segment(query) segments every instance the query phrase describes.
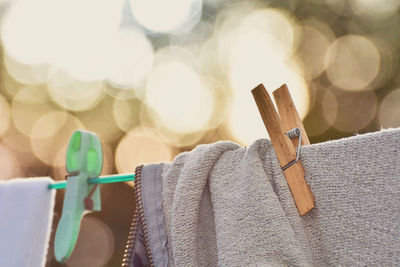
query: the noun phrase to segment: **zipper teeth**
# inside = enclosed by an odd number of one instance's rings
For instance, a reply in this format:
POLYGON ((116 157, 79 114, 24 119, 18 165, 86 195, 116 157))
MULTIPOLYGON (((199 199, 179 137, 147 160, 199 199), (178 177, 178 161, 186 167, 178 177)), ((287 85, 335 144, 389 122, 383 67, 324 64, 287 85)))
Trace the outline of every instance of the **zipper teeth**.
POLYGON ((139 222, 141 222, 141 229, 143 233, 144 242, 145 242, 146 257, 149 263, 150 267, 154 267, 153 260, 150 249, 149 242, 147 227, 144 217, 144 212, 142 199, 141 194, 141 172, 143 165, 141 165, 136 167, 135 173, 135 177, 134 190, 136 201, 136 208, 131 225, 125 251, 124 250, 124 255, 122 265, 122 267, 128 266, 132 260, 135 240, 136 238, 139 222))
POLYGON ((140 171, 142 166, 137 166, 135 172, 134 190, 135 198, 136 202, 135 209, 128 236, 128 238, 125 249, 122 263, 122 267, 127 267, 132 260, 133 255, 134 245, 137 233, 139 223, 139 219, 138 204, 137 206, 138 200, 138 189, 140 182, 140 171))
POLYGON ((138 223, 137 208, 136 208, 134 213, 129 232, 128 237, 128 241, 127 241, 125 249, 122 263, 122 267, 125 267, 129 265, 129 262, 131 262, 133 256, 133 252, 134 242, 136 238, 137 229, 138 223))

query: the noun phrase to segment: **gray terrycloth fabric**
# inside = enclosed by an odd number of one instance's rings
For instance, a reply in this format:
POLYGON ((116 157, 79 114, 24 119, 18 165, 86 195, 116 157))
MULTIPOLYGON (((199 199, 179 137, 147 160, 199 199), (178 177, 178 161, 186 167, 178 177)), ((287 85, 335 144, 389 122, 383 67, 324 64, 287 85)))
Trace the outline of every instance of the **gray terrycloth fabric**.
POLYGON ((302 147, 301 160, 306 172, 306 179, 314 194, 316 206, 307 216, 299 216, 289 189, 270 142, 266 140, 258 140, 247 149, 230 142, 222 142, 199 146, 192 151, 180 154, 173 162, 162 165, 162 175, 156 178, 162 180, 162 190, 164 223, 161 229, 167 235, 168 265, 173 266, 379 266, 400 266, 400 129, 391 129, 378 132, 302 147))

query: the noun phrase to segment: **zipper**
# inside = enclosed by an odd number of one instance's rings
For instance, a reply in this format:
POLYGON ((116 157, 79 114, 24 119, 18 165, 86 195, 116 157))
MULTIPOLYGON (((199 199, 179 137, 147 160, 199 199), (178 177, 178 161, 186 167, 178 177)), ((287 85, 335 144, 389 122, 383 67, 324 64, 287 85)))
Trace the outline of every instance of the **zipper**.
POLYGON ((134 256, 134 247, 139 225, 141 226, 141 230, 143 234, 146 258, 148 263, 150 267, 154 267, 153 259, 151 254, 148 235, 147 226, 144 216, 144 211, 142 199, 141 188, 141 172, 143 165, 141 165, 136 167, 135 171, 135 175, 134 190, 136 202, 136 207, 130 228, 127 241, 123 259, 122 263, 122 267, 128 267, 132 260, 134 256))

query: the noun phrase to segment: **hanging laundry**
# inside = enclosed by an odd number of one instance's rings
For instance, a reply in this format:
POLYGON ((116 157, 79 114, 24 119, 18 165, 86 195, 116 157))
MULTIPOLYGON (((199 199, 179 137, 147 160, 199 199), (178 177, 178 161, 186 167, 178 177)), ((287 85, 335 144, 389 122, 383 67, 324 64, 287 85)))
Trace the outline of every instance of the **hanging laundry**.
POLYGON ((135 188, 137 209, 127 245, 123 266, 228 266, 273 266, 278 265, 301 266, 399 266, 400 260, 400 129, 393 129, 302 147, 301 160, 306 172, 306 179, 315 198, 315 208, 304 216, 300 216, 270 141, 262 139, 255 142, 247 149, 230 142, 222 142, 199 146, 192 151, 179 154, 172 163, 150 164, 137 168, 135 188))
POLYGON ((51 230, 51 225, 53 217, 53 210, 55 199, 55 190, 49 190, 48 185, 53 181, 49 178, 25 178, 23 179, 15 179, 3 182, 0 182, 0 266, 15 267, 40 267, 45 266, 46 258, 51 230))

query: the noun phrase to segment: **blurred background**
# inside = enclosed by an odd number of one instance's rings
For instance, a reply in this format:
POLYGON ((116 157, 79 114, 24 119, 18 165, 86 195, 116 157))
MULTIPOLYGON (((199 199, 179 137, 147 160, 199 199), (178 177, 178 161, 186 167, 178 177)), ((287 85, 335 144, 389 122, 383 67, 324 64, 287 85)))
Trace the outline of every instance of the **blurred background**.
MULTIPOLYGON (((0 0, 0 36, 1 40, 0 89, 0 178, 51 176, 55 180, 63 180, 65 175, 65 156, 67 143, 73 131, 81 128, 97 133, 102 141, 104 160, 103 174, 132 173, 137 164, 172 160, 180 152, 190 150, 199 144, 229 139, 246 147, 257 139, 268 137, 250 90, 262 81, 270 92, 284 83, 288 85, 312 144, 400 125, 400 79, 399 70, 400 24, 400 0, 278 0, 274 1, 178 0, 0 0)), ((101 186, 103 211, 85 216, 76 249, 67 264, 57 264, 50 248, 47 266, 120 266, 134 207, 132 182, 101 186)), ((58 191, 53 233, 61 214, 63 192, 58 191)))

